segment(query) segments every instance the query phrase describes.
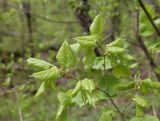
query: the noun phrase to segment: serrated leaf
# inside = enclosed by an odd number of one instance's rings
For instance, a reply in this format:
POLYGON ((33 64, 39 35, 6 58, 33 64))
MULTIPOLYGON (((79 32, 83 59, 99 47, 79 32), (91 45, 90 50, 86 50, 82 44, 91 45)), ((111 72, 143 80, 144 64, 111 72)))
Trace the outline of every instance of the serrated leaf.
POLYGON ((78 82, 75 88, 72 92, 71 94, 73 98, 72 97, 72 102, 73 102, 79 105, 80 107, 84 105, 85 104, 89 104, 93 106, 94 108, 95 106, 95 102, 99 100, 100 96, 99 98, 98 93, 95 92, 95 86, 92 79, 85 79, 83 80, 78 82))
MULTIPOLYGON (((103 57, 96 57, 96 59, 94 65, 92 67, 93 69, 98 70, 104 70, 104 61, 103 57)), ((105 69, 108 70, 112 68, 111 61, 109 58, 105 57, 105 69)))
POLYGON ((40 70, 45 70, 51 68, 53 65, 45 61, 34 58, 30 58, 26 60, 29 66, 30 66, 35 69, 40 70))
POLYGON ((96 36, 94 35, 90 35, 88 36, 76 37, 75 40, 77 40, 81 46, 88 47, 96 46, 96 36))
POLYGON ((78 53, 81 49, 81 47, 79 43, 74 43, 76 44, 71 44, 70 46, 75 53, 78 53))
POLYGON ((76 62, 76 57, 74 52, 71 48, 67 42, 68 41, 64 41, 64 42, 60 48, 56 57, 58 61, 58 63, 59 63, 61 67, 70 68, 74 66, 75 66, 76 62))
POLYGON ((84 106, 84 102, 81 95, 81 92, 79 91, 76 96, 72 98, 72 102, 77 104, 81 107, 84 106))
POLYGON ((107 43, 107 47, 122 47, 124 43, 124 39, 120 38, 119 38, 114 41, 108 44, 107 43))
POLYGON ((124 48, 116 47, 107 47, 106 49, 106 53, 108 53, 117 54, 122 53, 126 51, 124 48))
POLYGON ((92 79, 87 79, 87 78, 81 81, 82 90, 83 89, 89 91, 90 93, 95 89, 95 85, 92 79))
POLYGON ((90 33, 93 34, 101 34, 103 32, 104 28, 104 19, 102 14, 100 14, 96 16, 92 23, 90 27, 90 33))
POLYGON ((87 99, 87 103, 91 105, 95 108, 96 107, 95 104, 101 97, 99 97, 103 95, 98 95, 100 94, 96 92, 98 91, 93 91, 92 93, 89 92, 85 92, 86 94, 87 99))
POLYGON ((96 58, 94 51, 95 50, 91 47, 86 48, 84 49, 85 51, 85 58, 84 56, 83 61, 85 65, 85 69, 89 69, 92 68, 93 65, 96 58))
POLYGON ((47 81, 53 81, 59 78, 60 77, 60 73, 57 67, 53 66, 55 67, 53 67, 50 69, 44 70, 46 71, 42 71, 35 73, 34 73, 29 77, 33 77, 38 80, 47 81))
POLYGON ((139 96, 135 96, 133 99, 133 101, 137 102, 135 103, 142 107, 148 107, 149 105, 147 101, 141 97, 139 96))

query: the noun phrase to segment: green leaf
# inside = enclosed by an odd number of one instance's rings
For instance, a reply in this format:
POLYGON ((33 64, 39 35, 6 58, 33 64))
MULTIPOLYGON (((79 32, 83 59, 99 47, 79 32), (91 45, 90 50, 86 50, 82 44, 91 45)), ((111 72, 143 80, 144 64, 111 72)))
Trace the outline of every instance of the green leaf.
POLYGON ((74 90, 72 91, 71 96, 74 98, 72 98, 73 100, 71 101, 77 103, 80 107, 87 103, 93 106, 94 108, 95 106, 95 102, 99 100, 100 96, 99 98, 98 93, 95 92, 95 87, 94 83, 92 79, 86 79, 88 78, 84 79, 83 80, 78 82, 74 90))
POLYGON ((120 38, 119 38, 114 41, 108 44, 107 43, 107 47, 122 47, 124 44, 124 39, 120 38))
POLYGON ((139 96, 135 96, 133 99, 133 101, 137 102, 135 103, 142 107, 148 107, 149 105, 147 101, 141 97, 139 96))
POLYGON ((61 67, 70 68, 74 66, 75 66, 76 62, 76 57, 74 52, 67 42, 68 41, 64 41, 64 42, 60 48, 60 51, 59 49, 58 53, 56 57, 61 67))
POLYGON ((89 91, 90 93, 95 89, 95 85, 92 79, 87 79, 87 78, 81 81, 82 90, 83 89, 89 91))
POLYGON ((81 49, 81 47, 79 43, 74 43, 76 44, 71 44, 70 46, 75 53, 78 53, 81 49))
POLYGON ((57 67, 53 66, 55 67, 53 67, 50 69, 44 70, 46 71, 42 71, 35 73, 34 73, 29 77, 33 77, 38 80, 47 81, 53 81, 59 78, 60 78, 60 73, 57 67))
POLYGON ((76 85, 76 86, 73 90, 71 94, 73 96, 77 94, 81 88, 81 82, 79 81, 76 85))
POLYGON ((153 89, 160 89, 160 82, 154 82, 150 80, 144 80, 142 84, 145 84, 149 87, 153 89))
POLYGON ((83 61, 85 65, 85 69, 91 69, 93 65, 96 58, 94 51, 94 48, 90 47, 84 49, 85 51, 85 58, 84 56, 83 61))
POLYGON ((144 114, 144 108, 138 104, 136 104, 136 116, 139 117, 144 117, 145 112, 144 114))
POLYGON ((125 52, 125 49, 124 48, 116 47, 107 47, 106 49, 106 53, 118 54, 121 53, 125 52))
POLYGON ((81 95, 81 92, 79 91, 76 96, 72 98, 72 102, 77 104, 81 107, 84 106, 85 103, 84 102, 81 95))
POLYGON ((76 37, 75 40, 77 40, 81 46, 88 47, 96 46, 96 36, 92 35, 88 36, 76 37))
POLYGON ((49 85, 49 81, 43 81, 40 87, 36 93, 35 98, 39 96, 44 92, 45 92, 49 85))
POLYGON ((114 67, 112 72, 114 76, 115 75, 117 77, 128 77, 131 73, 130 69, 128 67, 121 64, 118 65, 114 67))
POLYGON ((66 116, 67 112, 65 106, 60 104, 59 109, 58 107, 58 111, 56 117, 56 121, 66 121, 67 114, 66 116))
POLYGON ((128 82, 117 84, 115 88, 118 90, 126 90, 134 88, 135 82, 133 80, 132 82, 128 82))
POLYGON ((100 14, 96 16, 92 23, 90 27, 90 33, 93 34, 101 34, 103 32, 104 28, 104 19, 102 14, 100 14))
MULTIPOLYGON (((102 57, 96 57, 96 59, 94 65, 92 67, 93 69, 98 70, 104 70, 104 58, 102 57)), ((105 57, 105 69, 108 70, 112 68, 111 61, 109 58, 105 57)))
POLYGON ((34 58, 30 58, 26 60, 29 66, 30 66, 35 69, 40 70, 45 70, 51 68, 53 65, 45 61, 34 58))

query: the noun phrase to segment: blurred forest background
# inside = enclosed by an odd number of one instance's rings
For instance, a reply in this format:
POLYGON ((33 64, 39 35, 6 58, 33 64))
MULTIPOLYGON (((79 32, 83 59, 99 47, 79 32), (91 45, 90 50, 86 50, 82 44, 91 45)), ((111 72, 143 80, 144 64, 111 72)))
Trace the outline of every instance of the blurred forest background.
MULTIPOLYGON (((73 38, 81 35, 85 35, 89 34, 89 27, 96 15, 101 12, 105 12, 105 39, 107 44, 119 37, 125 38, 130 47, 130 51, 139 65, 138 69, 139 69, 142 78, 147 77, 150 73, 150 68, 154 68, 155 64, 160 64, 159 51, 160 53, 160 0, 142 0, 152 21, 149 20, 141 5, 137 2, 140 0, 0 0, 0 121, 22 121, 20 116, 23 115, 23 121, 53 121, 57 112, 58 102, 56 95, 49 91, 42 96, 35 100, 34 97, 35 93, 41 82, 40 82, 28 77, 32 72, 34 71, 27 67, 25 61, 27 58, 34 57, 45 60, 52 63, 56 63, 55 58, 58 49, 65 39, 70 43, 74 42, 73 38), (153 55, 157 55, 154 63, 148 54, 148 50, 153 54, 153 55), (139 18, 139 31, 137 31, 136 24, 135 26, 137 18, 139 18), (139 34, 144 40, 142 43, 138 40, 139 34), (145 46, 149 49, 145 50, 145 46), (150 22, 156 23, 154 25, 150 22)), ((69 113, 70 121, 98 121, 100 116, 98 109, 94 110, 87 108, 80 109, 77 107, 71 109, 69 113)), ((57 89, 65 90, 65 88, 72 87, 74 82, 66 83, 65 79, 56 81, 57 89)), ((157 96, 157 110, 160 110, 160 104, 158 100, 160 100, 160 96, 157 96)), ((121 103, 125 103, 125 99, 120 99, 117 101, 121 106, 121 103)), ((154 71, 155 75, 160 78, 158 71, 154 71)), ((132 106, 130 106, 130 111, 132 112, 132 106)))

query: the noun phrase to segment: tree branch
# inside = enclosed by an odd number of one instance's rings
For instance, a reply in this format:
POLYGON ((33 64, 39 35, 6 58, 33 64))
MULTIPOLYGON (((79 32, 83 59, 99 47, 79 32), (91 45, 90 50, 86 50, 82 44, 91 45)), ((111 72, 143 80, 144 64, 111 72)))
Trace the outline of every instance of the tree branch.
POLYGON ((160 75, 155 71, 155 67, 157 66, 153 59, 150 55, 150 53, 145 44, 144 43, 143 39, 142 38, 139 33, 139 12, 138 11, 136 12, 134 17, 135 17, 134 25, 134 29, 138 43, 139 43, 140 47, 143 51, 147 59, 148 60, 151 67, 158 80, 159 82, 160 80, 160 75))
POLYGON ((141 1, 143 0, 138 0, 139 3, 141 7, 145 13, 153 27, 159 36, 160 38, 160 32, 156 25, 152 19, 151 15, 150 15, 145 6, 143 2, 141 1))
POLYGON ((109 94, 109 93, 97 87, 97 89, 105 94, 109 99, 112 104, 122 117, 124 117, 124 114, 120 111, 118 107, 113 100, 109 94))

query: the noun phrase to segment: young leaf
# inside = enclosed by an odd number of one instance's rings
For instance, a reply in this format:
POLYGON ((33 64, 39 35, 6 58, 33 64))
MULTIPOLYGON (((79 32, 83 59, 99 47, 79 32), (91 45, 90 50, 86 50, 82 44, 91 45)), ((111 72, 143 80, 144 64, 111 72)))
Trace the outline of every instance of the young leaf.
POLYGON ((107 47, 122 47, 124 43, 124 39, 120 38, 119 38, 114 41, 108 44, 107 47))
POLYGON ((79 81, 76 86, 73 90, 71 94, 73 97, 75 95, 80 91, 81 87, 81 82, 79 81))
POLYGON ((72 102, 78 104, 80 108, 81 107, 84 106, 85 103, 84 102, 81 95, 81 92, 79 91, 76 96, 72 98, 72 102))
POLYGON ((103 32, 104 28, 104 21, 103 16, 104 15, 100 14, 96 16, 92 23, 90 27, 90 33, 93 34, 101 34, 103 32))
POLYGON ((96 46, 96 36, 92 35, 88 36, 76 37, 75 40, 77 40, 81 46, 88 47, 96 46))
POLYGON ((59 78, 60 77, 60 73, 57 67, 53 66, 55 67, 53 67, 50 69, 44 70, 46 71, 42 71, 35 73, 34 73, 29 77, 33 77, 38 80, 47 81, 53 81, 59 78))
POLYGON ((30 58, 26 60, 29 66, 30 66, 35 69, 40 70, 45 70, 51 68, 53 65, 45 61, 34 58, 30 58))
POLYGON ((79 43, 74 43, 76 44, 71 44, 70 46, 75 53, 78 53, 81 49, 81 47, 79 43))
POLYGON ((150 80, 146 79, 147 80, 144 80, 142 84, 144 83, 145 84, 149 87, 153 89, 160 89, 160 82, 154 82, 150 80))
POLYGON ((125 49, 124 48, 116 47, 107 47, 106 49, 106 53, 118 54, 121 53, 125 52, 125 49))
POLYGON ((67 114, 66 116, 67 112, 66 107, 65 106, 60 104, 59 109, 58 107, 58 111, 56 117, 56 121, 66 121, 67 114))
POLYGON ((94 83, 92 79, 87 79, 87 78, 81 81, 82 90, 83 89, 89 91, 91 93, 95 88, 95 87, 94 83))
POLYGON ((40 95, 44 92, 45 92, 49 85, 49 81, 43 81, 40 87, 36 93, 35 97, 41 96, 40 95))
POLYGON ((131 72, 128 67, 121 64, 118 65, 113 68, 113 69, 112 73, 117 77, 128 77, 131 73, 131 72))
POLYGON ((148 102, 141 97, 139 96, 135 96, 133 99, 133 101, 137 102, 135 103, 142 107, 148 107, 149 106, 148 102))
POLYGON ((58 53, 56 57, 61 67, 69 68, 73 67, 76 63, 76 57, 74 52, 67 42, 68 41, 64 41, 64 42, 60 48, 60 51, 59 49, 58 53))

